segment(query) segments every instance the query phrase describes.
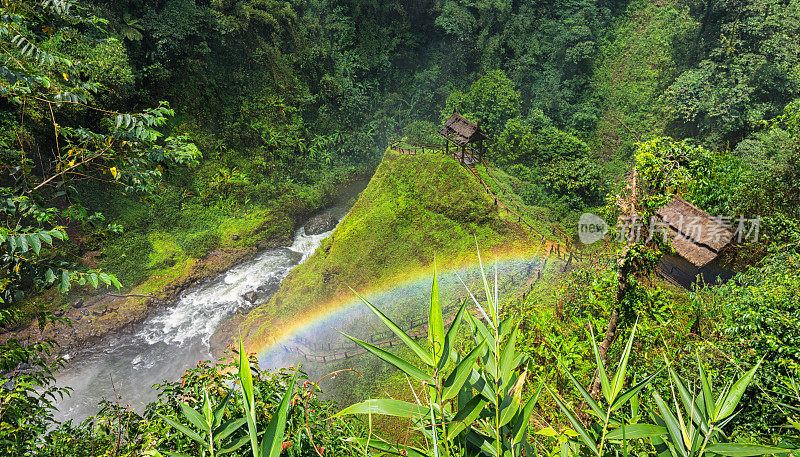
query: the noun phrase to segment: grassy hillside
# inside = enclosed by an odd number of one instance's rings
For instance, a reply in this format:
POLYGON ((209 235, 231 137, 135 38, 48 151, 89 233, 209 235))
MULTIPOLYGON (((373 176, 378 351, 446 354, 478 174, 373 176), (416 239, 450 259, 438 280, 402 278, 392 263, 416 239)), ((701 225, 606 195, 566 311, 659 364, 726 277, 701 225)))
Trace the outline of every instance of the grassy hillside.
POLYGON ((530 231, 501 213, 476 177, 452 158, 434 152, 411 156, 388 150, 370 183, 341 224, 308 261, 294 270, 284 281, 281 288, 271 300, 249 313, 240 326, 241 333, 253 343, 273 339, 281 326, 317 312, 330 301, 352 296, 348 286, 360 291, 378 289, 399 279, 417 275, 420 270, 432 263, 435 253, 439 267, 455 266, 474 259, 476 238, 483 252, 500 255, 525 249, 535 249, 534 238, 530 231))

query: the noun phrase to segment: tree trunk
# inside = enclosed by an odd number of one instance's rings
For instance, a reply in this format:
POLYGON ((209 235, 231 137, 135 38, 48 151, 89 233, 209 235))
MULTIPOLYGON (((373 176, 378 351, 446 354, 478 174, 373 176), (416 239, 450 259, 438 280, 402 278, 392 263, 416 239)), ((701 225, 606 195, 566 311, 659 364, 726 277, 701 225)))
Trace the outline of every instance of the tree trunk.
MULTIPOLYGON (((608 323, 604 339, 598 347, 601 362, 606 368, 608 359, 608 352, 616 337, 617 329, 621 319, 620 308, 627 292, 627 281, 623 270, 624 254, 623 258, 618 260, 617 285, 615 297, 615 305, 608 323)), ((598 371, 592 384, 590 390, 591 395, 596 399, 600 398, 601 392, 601 381, 599 371, 598 371)))

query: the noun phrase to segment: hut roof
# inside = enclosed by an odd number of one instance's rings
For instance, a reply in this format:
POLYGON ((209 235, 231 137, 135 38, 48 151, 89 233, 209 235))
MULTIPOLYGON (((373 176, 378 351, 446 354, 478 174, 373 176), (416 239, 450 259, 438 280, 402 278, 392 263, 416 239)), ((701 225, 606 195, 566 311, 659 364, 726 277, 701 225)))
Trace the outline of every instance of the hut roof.
POLYGON ((490 138, 480 129, 479 125, 468 120, 459 114, 453 113, 449 119, 445 123, 439 133, 457 145, 462 146, 468 143, 482 139, 490 138))
POLYGON ((720 251, 731 242, 734 232, 729 224, 701 210, 682 198, 675 196, 668 204, 657 211, 657 215, 667 226, 672 245, 679 255, 699 267, 706 265, 719 255, 720 251))

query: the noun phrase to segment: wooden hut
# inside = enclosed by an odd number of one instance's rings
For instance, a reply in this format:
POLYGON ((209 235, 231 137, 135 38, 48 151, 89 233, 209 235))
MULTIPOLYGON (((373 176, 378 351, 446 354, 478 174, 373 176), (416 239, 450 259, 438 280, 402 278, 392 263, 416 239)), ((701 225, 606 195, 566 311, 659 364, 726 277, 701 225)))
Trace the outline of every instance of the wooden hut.
POLYGON ((450 143, 454 144, 456 149, 456 156, 463 165, 471 165, 480 161, 484 151, 484 140, 491 139, 481 129, 478 123, 473 123, 462 116, 454 112, 439 132, 445 139, 445 147, 449 155, 450 152, 449 147, 450 143))
POLYGON ((662 259, 660 265, 662 272, 681 284, 688 287, 699 274, 707 282, 715 282, 719 279, 726 279, 730 277, 729 272, 714 262, 725 247, 729 245, 735 234, 731 226, 703 211, 682 198, 675 196, 669 203, 657 211, 657 216, 660 220, 673 248, 680 257, 665 255, 662 259))

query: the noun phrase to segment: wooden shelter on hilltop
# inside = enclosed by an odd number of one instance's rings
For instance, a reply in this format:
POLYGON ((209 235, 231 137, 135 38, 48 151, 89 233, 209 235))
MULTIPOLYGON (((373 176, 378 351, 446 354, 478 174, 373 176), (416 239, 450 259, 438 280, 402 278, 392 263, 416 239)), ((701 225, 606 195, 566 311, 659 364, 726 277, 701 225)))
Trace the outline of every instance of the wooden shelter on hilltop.
POLYGON ((706 282, 715 282, 718 278, 727 279, 731 276, 725 269, 713 263, 725 247, 729 245, 735 234, 731 226, 720 219, 712 216, 680 197, 675 196, 668 204, 661 208, 656 213, 673 248, 680 257, 665 255, 660 262, 661 270, 678 282, 688 287, 700 274, 706 282))
POLYGON ((449 144, 452 143, 456 146, 457 156, 462 164, 467 165, 471 165, 480 161, 484 152, 484 140, 491 140, 480 127, 479 123, 473 123, 462 116, 454 112, 439 132, 445 139, 445 148, 449 155, 449 144))

